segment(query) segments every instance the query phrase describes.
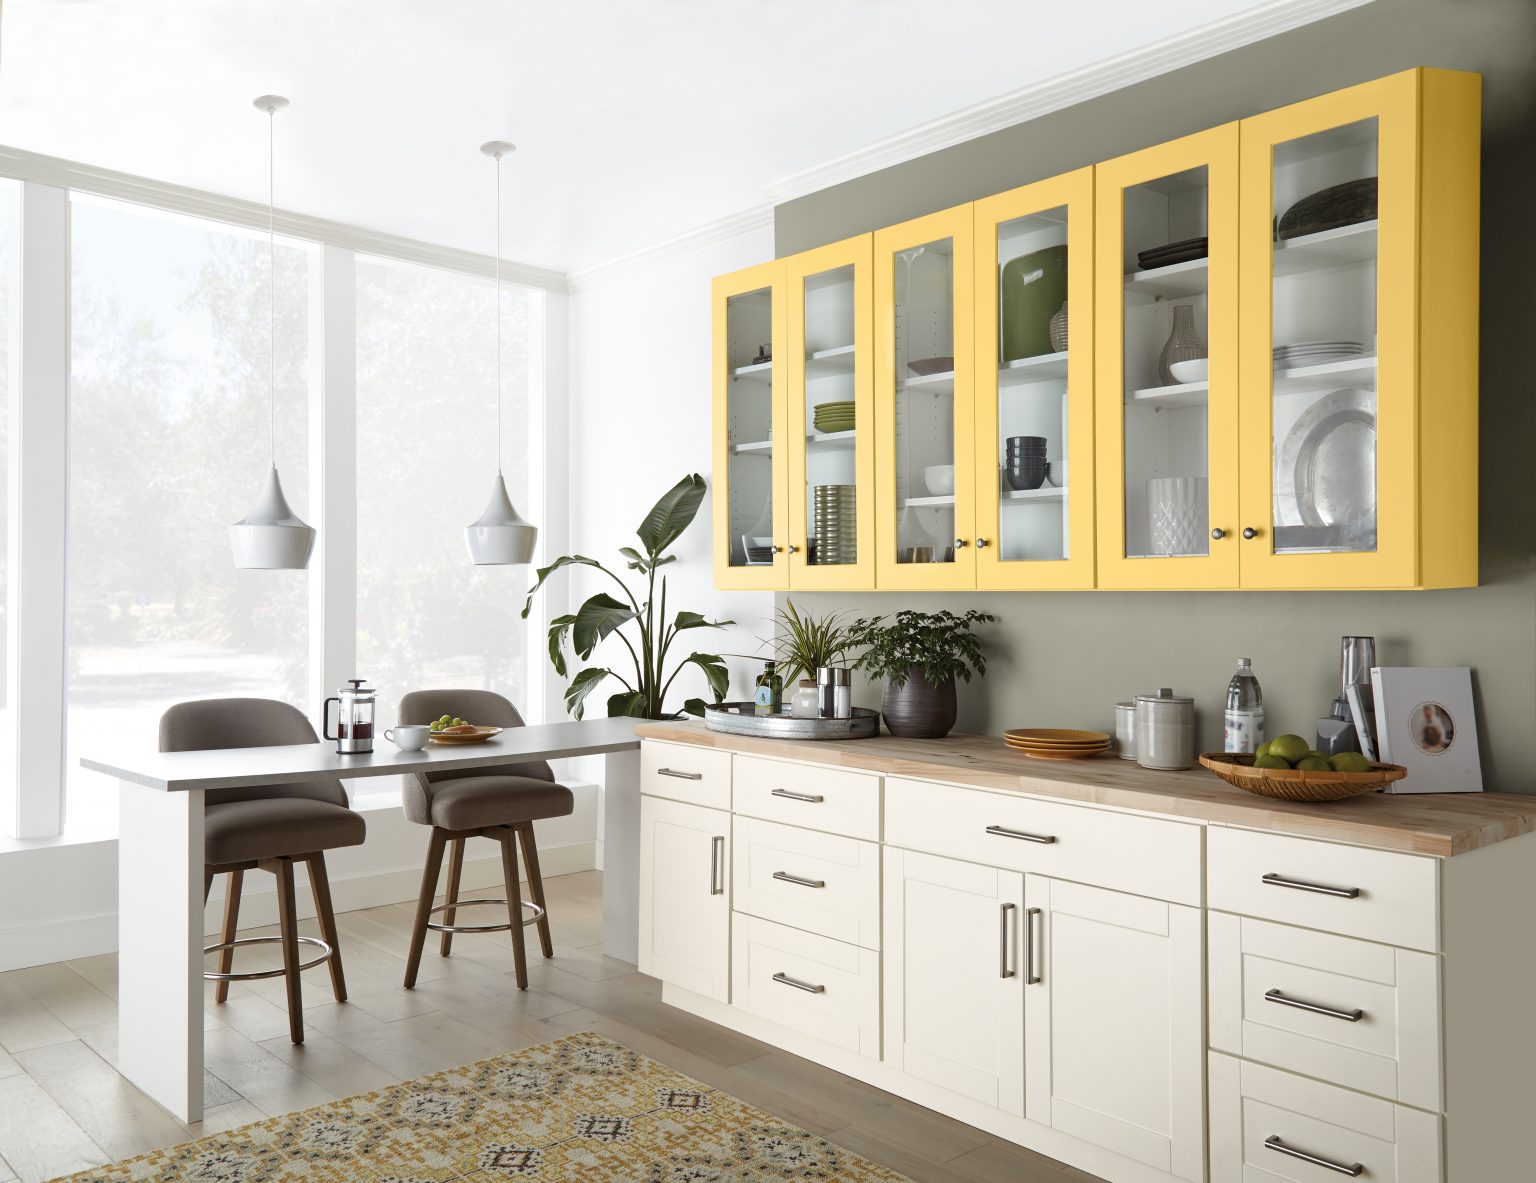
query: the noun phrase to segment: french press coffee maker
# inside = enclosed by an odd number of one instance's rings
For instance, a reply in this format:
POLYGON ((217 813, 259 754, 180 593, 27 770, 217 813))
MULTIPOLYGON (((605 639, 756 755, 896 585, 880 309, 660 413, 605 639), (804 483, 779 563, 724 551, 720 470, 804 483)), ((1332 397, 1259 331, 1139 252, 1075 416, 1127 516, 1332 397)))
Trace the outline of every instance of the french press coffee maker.
POLYGON ((322 721, 322 733, 325 739, 336 741, 338 754, 346 755, 372 753, 375 724, 376 691, 365 686, 363 679, 351 679, 348 687, 340 688, 336 697, 327 698, 323 706, 322 721), (338 703, 336 735, 330 732, 330 703, 338 703))

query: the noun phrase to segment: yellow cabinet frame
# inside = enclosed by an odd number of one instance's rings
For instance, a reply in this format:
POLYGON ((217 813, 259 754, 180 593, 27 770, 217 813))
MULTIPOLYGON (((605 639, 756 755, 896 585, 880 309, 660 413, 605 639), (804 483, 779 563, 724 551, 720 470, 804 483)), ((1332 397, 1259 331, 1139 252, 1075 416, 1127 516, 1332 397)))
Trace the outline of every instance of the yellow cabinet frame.
POLYGON ((1107 589, 1225 589, 1239 586, 1238 511, 1238 188, 1239 124, 1231 123, 1103 163, 1095 168, 1096 241, 1096 419, 1098 538, 1098 586, 1107 589), (1207 452, 1210 529, 1222 531, 1205 556, 1129 557, 1126 553, 1124 325, 1124 192, 1132 187, 1203 166, 1208 169, 1207 235, 1209 240, 1207 452))
POLYGON ((875 428, 873 402, 872 234, 866 234, 791 256, 786 262, 787 345, 785 352, 786 415, 789 587, 798 590, 860 590, 875 586, 875 428), (857 562, 849 564, 819 565, 810 563, 809 542, 812 523, 807 520, 806 496, 807 446, 804 411, 808 356, 805 327, 805 282, 813 276, 851 266, 854 277, 853 397, 855 405, 855 516, 857 536, 857 562))
POLYGON ((1257 535, 1240 543, 1242 586, 1251 588, 1340 589, 1469 586, 1477 582, 1477 388, 1480 78, 1474 74, 1417 68, 1241 121, 1240 447, 1242 524, 1257 535), (1277 553, 1273 551, 1272 183, 1275 146, 1374 117, 1378 130, 1377 327, 1377 548, 1369 553, 1277 553))
POLYGON ((1035 590, 1092 589, 1095 580, 1094 379, 1094 169, 1089 167, 980 200, 974 206, 975 261, 975 369, 976 586, 988 590, 1035 590), (999 226, 1024 216, 1065 206, 1068 211, 1068 290, 1070 302, 1083 311, 1071 323, 1067 367, 1068 414, 1069 516, 1065 534, 1068 558, 1060 560, 1002 560, 1001 502, 998 493, 1000 386, 1000 306, 997 237, 999 226))
POLYGON ((973 437, 974 425, 974 345, 973 318, 974 276, 973 205, 969 203, 874 232, 874 391, 876 520, 876 586, 883 590, 969 590, 975 588, 974 505, 975 481, 973 437), (956 545, 953 562, 922 564, 897 562, 898 529, 895 400, 897 376, 895 369, 895 254, 901 250, 948 238, 952 243, 953 341, 955 363, 953 396, 955 489, 954 521, 956 545))

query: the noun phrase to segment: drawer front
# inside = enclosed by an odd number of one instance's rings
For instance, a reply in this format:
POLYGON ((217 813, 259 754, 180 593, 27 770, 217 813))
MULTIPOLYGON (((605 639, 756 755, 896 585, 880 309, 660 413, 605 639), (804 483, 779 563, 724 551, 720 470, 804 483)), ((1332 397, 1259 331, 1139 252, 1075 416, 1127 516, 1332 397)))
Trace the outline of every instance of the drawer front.
POLYGON ((1202 827, 1025 797, 888 777, 885 783, 885 840, 888 845, 938 854, 1007 869, 1031 872, 1195 906, 1202 904, 1201 859, 1202 827))
POLYGON ((1438 867, 1436 859, 1250 831, 1211 827, 1208 833, 1208 896, 1210 908, 1431 952, 1438 950, 1438 867))
POLYGON ((1436 1112, 1442 1108, 1438 960, 1434 955, 1212 911, 1208 918, 1210 1043, 1212 1048, 1436 1112))
POLYGON ((880 847, 875 843, 791 827, 738 815, 734 819, 733 906, 740 912, 874 950, 880 949, 880 847))
POLYGON ((880 955, 873 951, 800 931, 757 918, 738 914, 732 939, 733 1004, 797 1032, 877 1060, 880 1055, 879 1018, 880 955))
POLYGON ((641 791, 645 794, 712 808, 731 809, 732 753, 695 746, 644 740, 641 752, 641 791))
POLYGON ((1210 1178, 1221 1183, 1258 1183, 1275 1179, 1308 1183, 1347 1177, 1361 1167, 1356 1176, 1377 1183, 1441 1183, 1441 1119, 1430 1114, 1213 1052, 1210 1057, 1210 1178), (1307 1161, 1298 1154, 1322 1160, 1333 1167, 1307 1161))
POLYGON ((735 812, 754 817, 874 841, 880 838, 880 776, 871 774, 738 754, 735 760, 734 774, 735 812))

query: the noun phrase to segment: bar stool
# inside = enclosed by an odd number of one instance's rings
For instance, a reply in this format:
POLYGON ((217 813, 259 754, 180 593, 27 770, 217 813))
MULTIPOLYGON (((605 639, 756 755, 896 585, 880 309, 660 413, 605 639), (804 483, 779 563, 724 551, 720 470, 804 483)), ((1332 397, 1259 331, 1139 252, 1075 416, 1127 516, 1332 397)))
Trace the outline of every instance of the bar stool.
MULTIPOLYGON (((336 1001, 346 1002, 346 986, 323 851, 361 844, 367 831, 364 819, 350 808, 339 778, 271 786, 207 790, 204 805, 205 902, 217 874, 228 874, 221 942, 203 950, 219 954, 219 969, 204 972, 204 979, 216 981, 215 1002, 226 1002, 230 982, 285 977, 292 1043, 304 1043, 300 972, 327 962, 336 1001), (244 873, 254 868, 274 873, 277 883, 280 936, 236 938, 244 873), (298 935, 293 863, 305 863, 324 940, 298 935), (231 972, 236 947, 272 943, 282 945, 283 969, 245 973, 231 972), (320 955, 300 965, 299 945, 318 946, 320 955)), ((285 702, 253 698, 231 698, 186 702, 169 707, 159 720, 160 751, 210 750, 318 743, 318 738, 304 714, 285 702)))
MULTIPOLYGON (((405 989, 415 986, 427 930, 441 932, 440 955, 449 956, 453 934, 510 931, 518 989, 528 988, 523 927, 536 923, 543 957, 554 955, 532 822, 571 814, 574 800, 571 790, 556 783, 548 762, 536 761, 502 766, 416 774, 405 781, 404 810, 409 820, 432 827, 404 981, 405 989), (506 898, 461 900, 459 894, 465 843, 471 837, 485 837, 500 843, 506 898), (508 913, 508 923, 469 925, 455 924, 458 909, 480 905, 504 905, 508 913), (433 907, 445 848, 450 849, 446 904, 433 907), (521 844, 532 902, 521 900, 517 847, 521 844), (441 911, 442 923, 430 918, 441 911)), ((511 702, 496 693, 479 690, 413 691, 402 698, 397 718, 401 724, 426 724, 447 714, 483 726, 523 727, 523 720, 511 702)))

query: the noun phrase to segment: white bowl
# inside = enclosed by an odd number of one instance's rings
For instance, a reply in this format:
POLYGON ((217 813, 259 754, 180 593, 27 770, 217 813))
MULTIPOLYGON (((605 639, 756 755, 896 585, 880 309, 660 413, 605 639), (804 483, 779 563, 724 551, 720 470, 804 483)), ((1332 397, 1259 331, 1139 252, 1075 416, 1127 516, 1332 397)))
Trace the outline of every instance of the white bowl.
POLYGON ((924 467, 924 480, 929 493, 936 496, 945 496, 952 495, 955 490, 955 470, 953 465, 939 465, 924 467))
POLYGON ((1171 363, 1169 367, 1171 373, 1178 383, 1188 383, 1208 380, 1208 358, 1202 358, 1171 363))

